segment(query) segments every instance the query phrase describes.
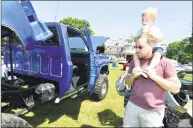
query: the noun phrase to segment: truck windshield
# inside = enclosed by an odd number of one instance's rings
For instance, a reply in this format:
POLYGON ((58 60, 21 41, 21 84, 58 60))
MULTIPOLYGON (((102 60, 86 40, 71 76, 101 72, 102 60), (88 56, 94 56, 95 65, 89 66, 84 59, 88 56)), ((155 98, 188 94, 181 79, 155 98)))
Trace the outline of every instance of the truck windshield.
POLYGON ((84 43, 84 42, 80 36, 78 37, 79 36, 75 37, 69 37, 69 44, 71 52, 87 52, 88 50, 85 44, 84 43))
POLYGON ((68 30, 67 28, 68 36, 69 45, 71 53, 83 53, 88 52, 88 49, 81 35, 77 32, 72 29, 69 28, 68 30))

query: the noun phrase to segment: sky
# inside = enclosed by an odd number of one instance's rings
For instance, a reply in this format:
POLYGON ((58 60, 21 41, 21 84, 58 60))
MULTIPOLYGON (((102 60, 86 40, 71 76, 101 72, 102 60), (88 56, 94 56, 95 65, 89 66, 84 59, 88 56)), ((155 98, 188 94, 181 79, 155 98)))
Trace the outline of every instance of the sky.
POLYGON ((163 34, 164 38, 163 44, 164 43, 168 44, 174 41, 179 41, 188 36, 191 36, 192 30, 192 1, 31 1, 39 19, 46 22, 50 21, 54 21, 58 22, 64 18, 71 17, 87 20, 91 24, 91 28, 95 33, 96 36, 106 36, 112 39, 116 39, 122 37, 126 37, 130 35, 130 33, 135 34, 141 26, 141 14, 143 10, 149 7, 158 8, 158 17, 154 24, 160 28, 163 34), (56 7, 58 3, 58 8, 56 7))

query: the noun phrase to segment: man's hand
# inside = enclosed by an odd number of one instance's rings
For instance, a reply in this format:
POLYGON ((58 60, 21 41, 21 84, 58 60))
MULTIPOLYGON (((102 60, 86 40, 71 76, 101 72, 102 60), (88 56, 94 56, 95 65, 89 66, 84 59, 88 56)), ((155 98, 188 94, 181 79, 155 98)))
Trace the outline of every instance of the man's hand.
POLYGON ((157 76, 156 72, 154 68, 148 68, 144 70, 144 73, 146 73, 150 79, 154 80, 157 76))

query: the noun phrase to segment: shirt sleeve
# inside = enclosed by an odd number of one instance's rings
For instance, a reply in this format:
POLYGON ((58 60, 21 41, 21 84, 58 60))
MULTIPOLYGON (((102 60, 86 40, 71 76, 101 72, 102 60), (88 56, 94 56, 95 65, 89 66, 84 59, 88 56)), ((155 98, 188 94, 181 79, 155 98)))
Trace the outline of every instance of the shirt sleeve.
POLYGON ((164 78, 176 77, 177 76, 177 72, 176 71, 175 66, 171 60, 170 59, 166 59, 165 64, 164 74, 163 72, 164 76, 164 78))

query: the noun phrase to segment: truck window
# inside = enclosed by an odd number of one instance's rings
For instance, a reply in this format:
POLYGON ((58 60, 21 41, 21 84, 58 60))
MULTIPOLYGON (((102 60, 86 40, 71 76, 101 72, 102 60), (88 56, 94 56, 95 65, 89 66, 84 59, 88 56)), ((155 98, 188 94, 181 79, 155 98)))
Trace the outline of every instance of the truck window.
POLYGON ((48 25, 49 30, 53 33, 53 36, 47 40, 43 42, 38 44, 39 45, 55 45, 59 46, 60 44, 59 36, 57 27, 51 26, 53 27, 49 27, 48 25))
POLYGON ((69 45, 71 53, 83 53, 88 52, 88 49, 86 45, 84 40, 83 39, 83 38, 80 33, 79 33, 76 31, 72 29, 69 28, 67 29, 68 33, 68 37, 69 45))

